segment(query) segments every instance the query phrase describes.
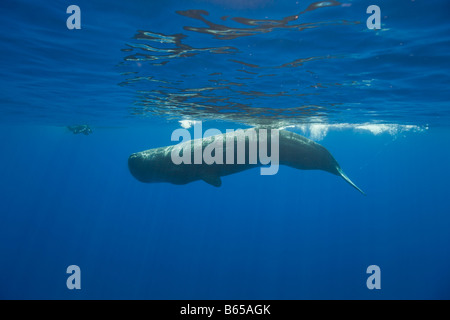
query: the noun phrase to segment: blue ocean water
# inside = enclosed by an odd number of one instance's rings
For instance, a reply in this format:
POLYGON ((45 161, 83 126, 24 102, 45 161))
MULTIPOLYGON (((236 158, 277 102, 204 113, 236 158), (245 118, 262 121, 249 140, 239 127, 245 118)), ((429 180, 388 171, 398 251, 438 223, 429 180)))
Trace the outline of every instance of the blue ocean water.
POLYGON ((0 185, 0 299, 450 299, 450 221, 448 201, 450 122, 449 95, 450 4, 445 0, 351 1, 198 0, 194 1, 53 1, 5 0, 0 3, 0 136, 2 178, 0 185), (259 125, 282 126, 319 142, 331 152, 354 182, 368 194, 363 196, 337 177, 321 171, 301 171, 283 166, 275 176, 261 176, 257 168, 223 178, 219 189, 200 181, 182 186, 167 184, 144 184, 131 177, 126 162, 131 153, 171 144, 171 132, 194 121, 202 121, 203 129, 216 128, 222 131, 259 125), (375 4, 381 8, 381 30, 368 30, 366 7, 375 4), (81 268, 81 290, 68 290, 66 268, 74 264, 81 268), (375 264, 381 269, 381 290, 368 290, 366 268, 375 264), (81 29, 68 30, 66 7, 75 4, 81 9, 81 29), (74 134, 66 126, 90 125, 92 135, 74 134))

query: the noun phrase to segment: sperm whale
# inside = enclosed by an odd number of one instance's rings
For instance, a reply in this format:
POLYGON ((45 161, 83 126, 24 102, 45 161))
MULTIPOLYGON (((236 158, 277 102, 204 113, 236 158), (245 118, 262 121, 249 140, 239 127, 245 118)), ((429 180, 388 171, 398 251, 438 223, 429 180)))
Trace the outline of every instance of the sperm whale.
MULTIPOLYGON (((268 152, 273 154, 275 150, 272 143, 272 134, 262 136, 261 129, 252 128, 224 134, 212 136, 207 138, 192 140, 175 145, 151 149, 131 154, 128 160, 129 172, 138 180, 145 183, 166 182, 179 185, 183 185, 195 181, 202 180, 211 185, 218 187, 222 184, 221 177, 240 172, 248 169, 265 165, 264 161, 251 161, 251 143, 261 148, 261 142, 264 138, 269 145, 268 152), (230 145, 234 147, 239 141, 245 141, 245 161, 239 161, 239 155, 235 152, 231 155, 232 163, 209 163, 203 162, 195 164, 194 155, 198 152, 202 153, 213 144, 218 148, 225 158, 231 152, 230 145), (182 154, 187 152, 191 153, 187 157, 190 163, 174 163, 173 154, 182 154)), ((322 170, 341 177, 354 188, 363 194, 366 194, 351 181, 331 154, 325 147, 307 138, 293 132, 285 130, 278 130, 278 148, 279 164, 303 170, 322 170)))

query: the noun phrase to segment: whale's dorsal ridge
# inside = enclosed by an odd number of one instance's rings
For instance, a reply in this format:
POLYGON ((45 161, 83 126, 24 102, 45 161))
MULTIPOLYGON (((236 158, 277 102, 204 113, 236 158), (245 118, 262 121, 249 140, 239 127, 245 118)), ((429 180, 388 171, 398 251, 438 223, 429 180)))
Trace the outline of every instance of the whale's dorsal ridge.
POLYGON ((220 187, 222 184, 222 182, 220 176, 216 175, 206 175, 202 177, 202 180, 211 185, 216 187, 220 187))

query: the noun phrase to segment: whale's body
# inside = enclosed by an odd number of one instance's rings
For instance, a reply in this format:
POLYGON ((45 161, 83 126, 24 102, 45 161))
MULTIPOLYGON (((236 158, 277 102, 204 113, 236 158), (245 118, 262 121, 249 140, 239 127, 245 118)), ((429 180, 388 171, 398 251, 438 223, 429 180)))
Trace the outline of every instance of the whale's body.
MULTIPOLYGON (((216 187, 222 186, 220 177, 263 165, 259 162, 251 164, 249 153, 249 145, 253 142, 258 145, 260 138, 260 129, 237 130, 232 136, 228 133, 198 140, 192 140, 176 145, 152 149, 132 154, 128 160, 129 171, 139 181, 148 183, 157 182, 166 182, 181 185, 195 181, 202 180, 216 187), (237 152, 234 152, 234 164, 226 164, 208 163, 194 164, 194 154, 198 151, 202 152, 209 145, 215 141, 221 141, 225 159, 227 150, 226 145, 227 139, 234 139, 234 146, 240 137, 245 140, 245 162, 238 165, 237 152), (172 152, 177 145, 179 150, 183 148, 190 148, 192 160, 189 164, 175 164, 172 159, 172 152), (249 130, 255 130, 256 134, 249 134, 249 130)), ((345 174, 337 162, 328 150, 319 144, 298 134, 284 130, 279 130, 279 164, 303 170, 323 170, 343 178, 356 189, 364 194, 345 174)), ((268 153, 270 154, 271 136, 269 128, 267 135, 268 153)))

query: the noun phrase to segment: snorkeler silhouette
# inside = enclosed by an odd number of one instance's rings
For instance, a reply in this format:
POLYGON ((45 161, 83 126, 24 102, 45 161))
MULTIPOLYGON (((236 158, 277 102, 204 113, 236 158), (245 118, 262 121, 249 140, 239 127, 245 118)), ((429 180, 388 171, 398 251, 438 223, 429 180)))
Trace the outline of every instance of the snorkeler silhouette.
POLYGON ((81 133, 85 135, 88 135, 92 133, 92 132, 91 128, 87 125, 78 125, 74 126, 67 126, 68 129, 75 134, 79 134, 81 133))

